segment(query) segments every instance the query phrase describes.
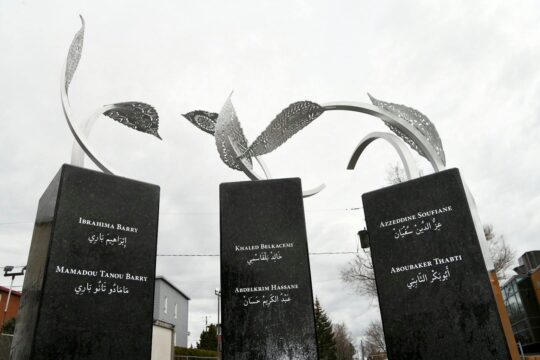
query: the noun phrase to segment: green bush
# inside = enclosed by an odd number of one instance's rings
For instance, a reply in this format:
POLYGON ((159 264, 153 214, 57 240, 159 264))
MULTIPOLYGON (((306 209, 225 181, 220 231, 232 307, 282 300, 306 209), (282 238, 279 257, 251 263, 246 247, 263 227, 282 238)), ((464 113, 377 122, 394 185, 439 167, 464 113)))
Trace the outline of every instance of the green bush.
POLYGON ((216 351, 207 350, 199 349, 187 348, 179 347, 175 347, 175 355, 199 356, 206 357, 218 357, 218 352, 216 351))
POLYGON ((11 334, 15 333, 14 332, 16 321, 16 320, 17 319, 13 318, 6 322, 5 323, 2 329, 0 329, 0 333, 11 334))

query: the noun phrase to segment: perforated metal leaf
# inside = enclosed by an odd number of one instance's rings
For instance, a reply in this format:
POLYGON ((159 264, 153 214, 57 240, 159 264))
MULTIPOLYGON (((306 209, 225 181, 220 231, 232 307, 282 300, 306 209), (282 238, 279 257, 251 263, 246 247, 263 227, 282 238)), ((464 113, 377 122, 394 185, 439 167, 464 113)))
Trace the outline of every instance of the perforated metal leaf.
POLYGON ((213 113, 201 110, 196 110, 182 115, 193 124, 200 129, 208 133, 214 135, 215 131, 216 122, 219 114, 217 113, 213 113))
MULTIPOLYGON (((229 97, 223 106, 217 119, 214 133, 217 149, 223 162, 232 169, 241 170, 241 168, 238 164, 239 160, 229 140, 233 141, 240 152, 243 153, 247 150, 247 141, 245 137, 231 100, 229 97)), ((251 170, 252 168, 252 162, 249 156, 246 159, 251 170)))
MULTIPOLYGON (((379 100, 369 94, 368 95, 371 101, 374 105, 397 116, 410 124, 424 136, 428 143, 432 145, 443 164, 446 165, 446 162, 442 142, 434 125, 429 119, 429 118, 416 109, 408 107, 404 105, 396 104, 379 100)), ((394 126, 383 120, 386 125, 422 156, 427 158, 426 156, 416 143, 408 136, 394 126)))
POLYGON ((68 54, 66 65, 65 74, 65 88, 67 92, 72 79, 75 72, 79 63, 82 53, 84 39, 85 25, 84 18, 80 14, 82 25, 79 31, 75 35, 70 47, 68 54))
POLYGON ((160 139, 162 138, 158 135, 159 121, 159 117, 157 112, 151 105, 140 102, 127 102, 123 103, 112 104, 113 108, 103 113, 105 115, 122 124, 138 131, 150 134, 160 139))
POLYGON ((300 101, 292 104, 280 112, 264 131, 258 137, 250 146, 244 156, 259 156, 270 152, 276 149, 322 114, 325 111, 323 107, 311 101, 300 101))

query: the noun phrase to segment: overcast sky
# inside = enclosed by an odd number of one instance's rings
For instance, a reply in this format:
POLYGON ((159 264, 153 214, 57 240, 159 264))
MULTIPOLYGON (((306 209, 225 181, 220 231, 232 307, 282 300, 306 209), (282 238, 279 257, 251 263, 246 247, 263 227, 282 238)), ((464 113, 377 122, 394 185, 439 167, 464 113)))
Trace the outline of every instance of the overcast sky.
MULTIPOLYGON (((100 119, 88 141, 121 175, 161 185, 161 201, 158 254, 217 254, 219 250, 218 185, 222 182, 247 180, 243 173, 228 169, 219 158, 213 138, 187 122, 180 114, 197 109, 219 111, 232 89, 232 99, 248 140, 253 141, 278 112, 294 101, 309 100, 321 103, 338 100, 368 102, 367 91, 383 100, 404 104, 422 111, 435 123, 443 142, 448 167, 459 167, 476 199, 483 222, 491 224, 519 254, 539 248, 540 216, 539 176, 540 134, 540 76, 540 3, 536 1, 375 1, 96 1, 24 1, 0 0, 0 266, 26 264, 38 199, 62 164, 69 162, 73 139, 63 116, 60 99, 60 76, 70 43, 80 27, 79 13, 85 17, 87 28, 82 58, 69 90, 74 116, 83 120, 101 105, 125 101, 142 101, 153 105, 159 113, 161 140, 137 132, 107 118, 100 119)), ((324 182, 328 186, 320 195, 304 200, 310 252, 357 251, 356 231, 364 227, 361 194, 386 185, 386 169, 399 158, 386 143, 373 143, 360 160, 354 173, 345 169, 353 149, 368 132, 387 130, 380 120, 366 115, 328 112, 272 154, 263 157, 275 177, 300 177, 306 189, 324 182)), ((219 257, 157 257, 157 274, 163 275, 191 297, 189 319, 190 343, 196 342, 206 319, 216 322, 215 288, 219 288, 219 257)), ((358 345, 362 329, 378 314, 372 301, 360 297, 339 280, 339 271, 354 255, 314 255, 310 257, 314 292, 334 322, 345 322, 358 345)), ((427 173, 431 172, 428 162, 417 156, 418 165, 427 173)), ((0 284, 8 285, 7 277, 0 284)))

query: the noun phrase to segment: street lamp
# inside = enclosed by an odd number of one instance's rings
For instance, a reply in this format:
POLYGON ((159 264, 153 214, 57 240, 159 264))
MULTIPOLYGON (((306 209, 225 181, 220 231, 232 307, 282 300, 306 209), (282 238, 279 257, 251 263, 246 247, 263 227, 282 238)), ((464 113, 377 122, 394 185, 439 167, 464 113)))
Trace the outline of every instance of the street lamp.
POLYGON ((25 269, 26 271, 26 266, 23 267, 20 272, 13 272, 14 268, 14 266, 5 266, 3 269, 5 278, 6 277, 11 276, 11 281, 7 299, 5 307, 1 325, 0 326, 0 330, 2 330, 4 325, 4 323, 8 308, 12 291, 13 283, 16 276, 24 275, 25 269))
POLYGON ((357 232, 360 242, 362 250, 363 249, 368 248, 370 247, 369 234, 367 230, 365 229, 363 230, 361 230, 357 232))

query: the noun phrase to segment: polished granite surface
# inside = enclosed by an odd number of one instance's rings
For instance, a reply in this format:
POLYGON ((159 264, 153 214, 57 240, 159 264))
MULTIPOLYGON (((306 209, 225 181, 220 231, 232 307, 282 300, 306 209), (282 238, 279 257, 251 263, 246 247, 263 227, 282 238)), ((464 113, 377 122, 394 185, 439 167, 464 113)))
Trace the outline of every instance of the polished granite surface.
POLYGON ((371 250, 389 359, 447 360, 474 359, 510 359, 494 297, 458 169, 451 169, 362 195, 367 226, 370 236, 371 250))
POLYGON ((305 359, 317 359, 311 280, 302 195, 300 179, 279 179, 273 180, 227 183, 220 185, 221 269, 223 341, 223 359, 248 360, 305 359))
POLYGON ((150 359, 153 317, 153 303, 159 200, 159 187, 68 165, 64 165, 40 199, 28 262, 19 317, 12 347, 12 359, 150 359))

